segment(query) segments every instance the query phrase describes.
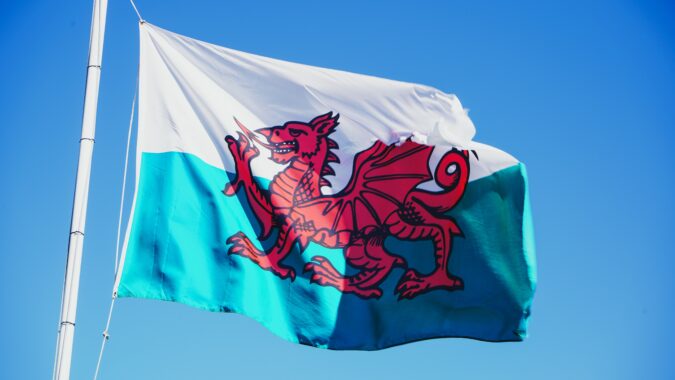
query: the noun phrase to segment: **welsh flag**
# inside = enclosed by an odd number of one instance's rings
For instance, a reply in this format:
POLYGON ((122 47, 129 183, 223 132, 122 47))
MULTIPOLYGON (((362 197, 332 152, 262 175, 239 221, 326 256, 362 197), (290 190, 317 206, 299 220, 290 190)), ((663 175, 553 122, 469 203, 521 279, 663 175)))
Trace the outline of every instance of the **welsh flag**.
POLYGON ((525 337, 536 280, 533 236, 525 166, 511 155, 472 140, 476 130, 456 97, 431 87, 276 60, 200 42, 145 23, 140 27, 141 46, 136 188, 116 296, 174 301, 207 310, 245 314, 288 341, 324 348, 374 350, 423 339, 446 337, 464 337, 490 341, 519 341, 525 337))

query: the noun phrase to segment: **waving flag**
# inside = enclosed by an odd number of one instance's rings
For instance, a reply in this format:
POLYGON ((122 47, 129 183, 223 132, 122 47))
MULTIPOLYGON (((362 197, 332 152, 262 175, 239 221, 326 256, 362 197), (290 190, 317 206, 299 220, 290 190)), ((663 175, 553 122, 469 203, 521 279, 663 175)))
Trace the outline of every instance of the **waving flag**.
POLYGON ((116 295, 174 301, 208 310, 240 313, 256 319, 279 336, 290 341, 332 349, 378 349, 417 340, 440 337, 466 337, 490 341, 515 341, 524 339, 536 280, 525 166, 503 151, 472 141, 475 129, 457 98, 430 87, 287 62, 236 51, 191 39, 142 23, 136 193, 116 295))

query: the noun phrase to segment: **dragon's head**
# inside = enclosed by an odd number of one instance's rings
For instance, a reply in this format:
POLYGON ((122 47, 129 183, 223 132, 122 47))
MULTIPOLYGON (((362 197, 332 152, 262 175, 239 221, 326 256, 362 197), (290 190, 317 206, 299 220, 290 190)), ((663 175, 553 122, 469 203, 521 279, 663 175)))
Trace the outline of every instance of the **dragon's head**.
POLYGON ((247 135, 258 143, 271 151, 271 158, 275 163, 284 164, 296 160, 310 164, 315 159, 325 160, 330 148, 338 147, 336 143, 327 137, 334 131, 338 124, 339 113, 334 116, 332 111, 315 118, 308 123, 294 121, 290 121, 280 126, 259 129, 254 132, 247 130, 241 123, 237 122, 247 135), (265 141, 257 135, 263 135, 265 141))

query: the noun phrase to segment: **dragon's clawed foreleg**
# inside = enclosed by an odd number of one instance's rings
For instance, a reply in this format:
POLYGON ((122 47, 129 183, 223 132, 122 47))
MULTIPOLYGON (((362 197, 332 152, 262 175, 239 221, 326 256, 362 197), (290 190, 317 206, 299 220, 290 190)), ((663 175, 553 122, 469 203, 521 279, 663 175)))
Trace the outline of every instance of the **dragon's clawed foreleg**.
POLYGON ((227 183, 223 191, 226 196, 234 196, 238 190, 243 187, 248 201, 261 226, 261 232, 259 238, 263 239, 270 235, 274 221, 272 207, 267 195, 263 193, 259 185, 254 179, 250 166, 251 160, 259 155, 259 150, 252 144, 251 140, 242 133, 238 131, 238 139, 228 135, 225 139, 235 164, 235 178, 231 181, 227 183))
POLYGON ((235 175, 235 179, 228 183, 223 191, 225 195, 231 196, 235 194, 238 189, 242 186, 252 185, 252 175, 250 167, 251 160, 259 155, 259 151, 243 133, 237 132, 239 138, 237 139, 230 135, 226 136, 225 140, 228 145, 228 148, 234 160, 236 172, 235 175))

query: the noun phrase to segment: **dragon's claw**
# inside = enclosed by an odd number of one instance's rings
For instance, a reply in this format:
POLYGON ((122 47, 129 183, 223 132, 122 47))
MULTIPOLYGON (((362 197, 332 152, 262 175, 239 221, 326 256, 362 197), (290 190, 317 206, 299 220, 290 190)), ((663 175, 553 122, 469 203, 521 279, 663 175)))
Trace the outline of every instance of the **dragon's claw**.
POLYGON ((365 289, 349 284, 346 278, 335 278, 316 271, 310 276, 309 283, 316 283, 323 286, 330 286, 335 288, 342 292, 353 293, 364 299, 375 298, 380 298, 383 293, 379 288, 373 288, 365 289))
POLYGON ((312 258, 312 262, 307 263, 304 267, 304 272, 308 272, 311 271, 327 277, 333 278, 337 280, 344 280, 344 276, 334 267, 328 259, 322 256, 315 256, 312 258))
POLYGON ((329 263, 331 262, 327 259, 327 258, 323 256, 317 255, 312 258, 312 260, 320 264, 329 263))
POLYGON ((231 135, 227 135, 225 138, 225 140, 228 144, 229 146, 236 145, 238 141, 238 139, 231 135))
POLYGON ((406 272, 397 285, 395 292, 399 299, 411 299, 422 293, 435 289, 460 290, 464 287, 463 282, 460 278, 446 273, 445 271, 437 270, 433 273, 427 276, 423 276, 411 269, 406 272))
POLYGON ((330 268, 319 263, 310 262, 305 265, 302 272, 313 272, 313 275, 318 275, 324 277, 329 278, 336 281, 344 281, 344 277, 339 273, 333 269, 330 268))
POLYGON ((362 298, 378 298, 382 296, 382 291, 378 288, 362 288, 351 282, 349 277, 343 276, 331 263, 328 259, 322 256, 314 256, 311 262, 304 265, 303 272, 311 272, 309 283, 316 283, 323 286, 330 286, 335 288, 342 292, 353 293, 362 298))
POLYGON ((227 183, 223 191, 222 191, 224 195, 229 196, 233 196, 236 192, 239 186, 239 182, 238 181, 234 184, 231 183, 227 183))
POLYGON ((291 281, 295 281, 296 275, 294 269, 282 265, 278 264, 271 265, 266 267, 264 266, 260 266, 264 269, 268 270, 272 272, 278 276, 283 279, 289 278, 291 281))
POLYGON ((236 255, 245 257, 257 264, 263 269, 270 271, 274 273, 283 279, 288 278, 294 280, 296 276, 294 269, 290 267, 285 266, 280 263, 280 257, 277 255, 267 254, 256 247, 244 233, 238 232, 226 240, 227 244, 232 244, 228 251, 229 255, 236 255))
POLYGON ((238 138, 235 139, 233 136, 229 135, 224 138, 235 161, 235 165, 238 171, 245 168, 252 159, 259 155, 259 149, 253 145, 247 136, 240 132, 237 132, 238 138))
POLYGON ((263 256, 261 251, 257 249, 244 233, 238 232, 227 239, 226 243, 232 245, 228 251, 228 254, 236 254, 242 256, 247 257, 255 261, 257 261, 256 257, 260 257, 263 256))

